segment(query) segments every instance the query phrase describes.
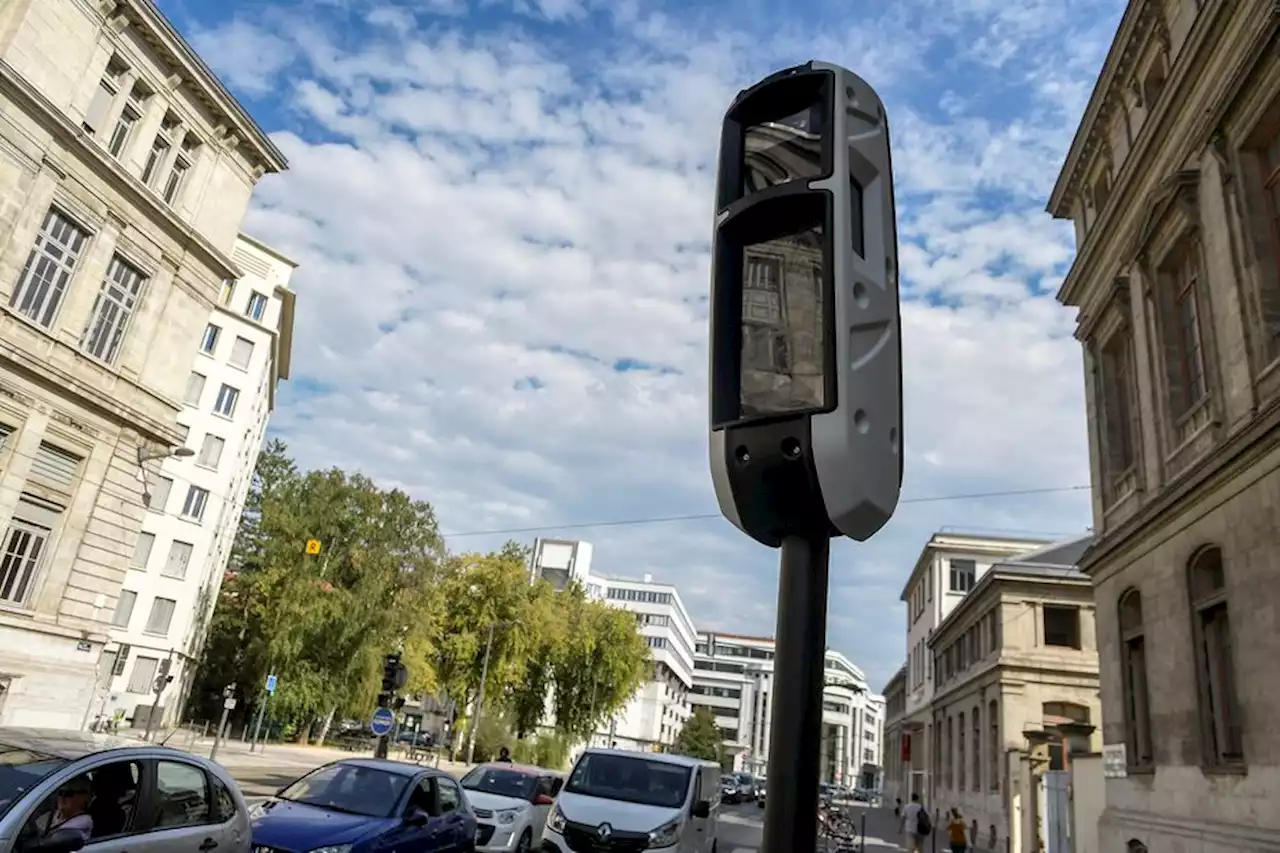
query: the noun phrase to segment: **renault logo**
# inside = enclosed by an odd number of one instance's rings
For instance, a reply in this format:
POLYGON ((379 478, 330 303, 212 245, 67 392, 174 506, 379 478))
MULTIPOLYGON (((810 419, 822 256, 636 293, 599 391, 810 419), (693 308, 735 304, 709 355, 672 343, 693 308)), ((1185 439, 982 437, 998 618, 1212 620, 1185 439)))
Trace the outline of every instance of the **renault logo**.
POLYGON ((598 838, 602 841, 607 841, 611 836, 613 831, 611 825, 607 823, 602 823, 597 829, 596 833, 598 838))

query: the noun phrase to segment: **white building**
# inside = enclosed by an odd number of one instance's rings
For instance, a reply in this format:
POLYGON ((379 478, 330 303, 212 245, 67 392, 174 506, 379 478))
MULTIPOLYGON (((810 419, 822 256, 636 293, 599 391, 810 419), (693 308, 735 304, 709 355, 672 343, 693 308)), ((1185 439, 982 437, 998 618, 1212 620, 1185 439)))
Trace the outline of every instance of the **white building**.
MULTIPOLYGON (((693 703, 713 709, 734 769, 767 776, 768 751, 771 742, 772 686, 775 646, 773 638, 709 632, 699 634, 695 648, 693 703)), ((823 781, 852 786, 859 784, 866 764, 877 765, 884 724, 883 699, 870 696, 863 673, 838 651, 826 651, 822 747, 820 762, 823 781)))
POLYGON ((907 604, 905 710, 894 732, 900 742, 895 754, 910 765, 900 775, 902 788, 893 794, 906 800, 912 792, 927 798, 930 791, 930 765, 929 747, 934 737, 931 715, 934 687, 933 657, 929 650, 929 637, 993 564, 1047 545, 1049 540, 941 532, 932 536, 923 549, 903 588, 901 600, 907 604))
POLYGON ((163 691, 156 722, 174 723, 185 701, 230 553, 280 380, 289 377, 295 297, 288 283, 297 264, 256 240, 241 234, 232 256, 243 276, 224 284, 220 302, 212 313, 190 372, 178 422, 190 456, 165 458, 147 474, 148 508, 117 606, 99 674, 99 695, 91 714, 122 715, 145 727, 159 670, 167 666, 173 682, 163 691))
POLYGON ((607 727, 593 736, 592 745, 615 745, 624 749, 649 749, 673 743, 690 714, 689 693, 693 683, 694 626, 675 588, 667 584, 655 583, 649 574, 638 580, 602 577, 591 572, 592 547, 590 543, 572 540, 537 539, 534 544, 530 570, 532 580, 545 580, 561 591, 571 583, 581 584, 588 596, 635 613, 641 633, 649 644, 655 667, 655 677, 642 685, 627 706, 612 718, 607 727))
POLYGON ((92 700, 97 668, 144 512, 137 460, 180 443, 178 418, 187 370, 223 279, 236 273, 230 256, 254 187, 263 175, 285 169, 284 157, 150 1, 94 2, 83 0, 0 1, 0 725, 80 727, 92 700))

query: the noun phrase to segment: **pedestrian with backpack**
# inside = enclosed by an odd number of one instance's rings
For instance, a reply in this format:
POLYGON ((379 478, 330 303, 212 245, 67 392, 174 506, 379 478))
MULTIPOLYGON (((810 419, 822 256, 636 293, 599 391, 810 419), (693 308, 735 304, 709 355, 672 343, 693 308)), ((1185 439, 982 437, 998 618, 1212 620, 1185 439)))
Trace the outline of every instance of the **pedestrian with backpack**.
POLYGON ((933 827, 929 815, 920 802, 920 797, 918 793, 912 793, 910 802, 902 810, 901 828, 907 853, 924 853, 924 841, 931 835, 933 827))

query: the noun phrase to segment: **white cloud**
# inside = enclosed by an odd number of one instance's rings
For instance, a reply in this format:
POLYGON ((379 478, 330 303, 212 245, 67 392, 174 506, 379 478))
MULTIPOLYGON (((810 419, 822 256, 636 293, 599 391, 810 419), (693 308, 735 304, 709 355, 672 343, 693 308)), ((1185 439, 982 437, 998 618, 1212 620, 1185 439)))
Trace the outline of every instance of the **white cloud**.
MULTIPOLYGON (((723 17, 642 3, 602 4, 546 0, 471 4, 472 18, 428 17, 426 8, 360 0, 369 28, 353 35, 317 14, 303 27, 272 11, 203 30, 196 43, 242 94, 271 93, 277 110, 260 115, 292 162, 291 172, 262 182, 246 228, 302 261, 294 374, 321 379, 334 390, 321 396, 287 391, 273 422, 305 464, 352 466, 434 502, 445 531, 461 533, 588 521, 715 512, 706 461, 705 338, 711 195, 719 119, 733 93, 769 70, 816 56, 845 63, 881 86, 895 127, 905 302, 907 499, 1087 483, 1080 357, 1068 314, 1051 300, 1072 250, 1070 231, 1040 212, 1122 5, 1118 0, 1097 0, 1067 13, 1059 2, 886 3, 880 15, 810 8, 803 25, 785 22, 769 5, 723 17), (666 369, 617 372, 623 358, 666 369)), ((908 504, 872 543, 837 545, 833 558, 830 640, 882 682, 905 652, 898 593, 927 535, 943 525, 1070 533, 1089 524, 1087 492, 908 504)), ((772 631, 775 557, 717 519, 563 530, 595 542, 598 569, 620 575, 651 574, 678 583, 695 618, 714 628, 765 633, 772 631)), ((453 547, 489 547, 504 536, 455 537, 453 547)))

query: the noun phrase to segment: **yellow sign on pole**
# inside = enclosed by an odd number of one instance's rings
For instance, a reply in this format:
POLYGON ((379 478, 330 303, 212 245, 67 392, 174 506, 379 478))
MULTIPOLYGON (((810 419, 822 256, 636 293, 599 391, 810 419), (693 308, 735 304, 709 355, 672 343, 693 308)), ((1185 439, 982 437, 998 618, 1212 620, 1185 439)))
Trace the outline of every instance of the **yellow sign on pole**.
POLYGON ((319 555, 321 551, 321 541, 314 539, 309 539, 306 544, 306 555, 319 555))

